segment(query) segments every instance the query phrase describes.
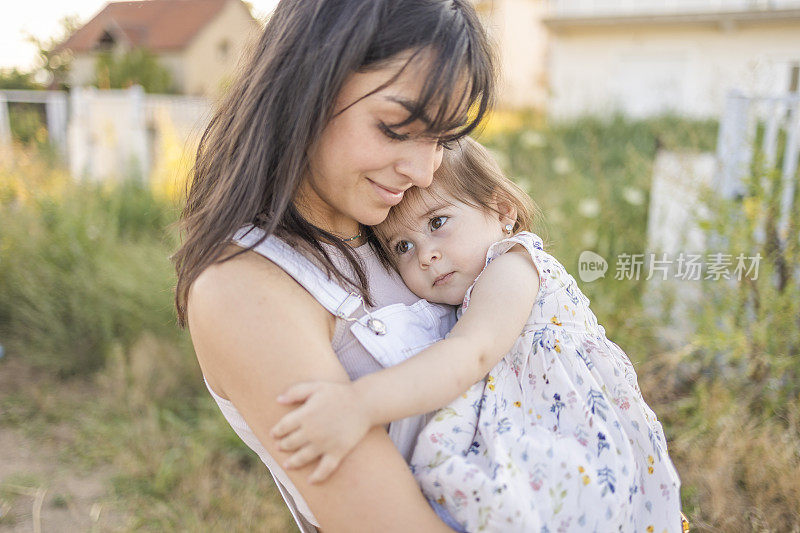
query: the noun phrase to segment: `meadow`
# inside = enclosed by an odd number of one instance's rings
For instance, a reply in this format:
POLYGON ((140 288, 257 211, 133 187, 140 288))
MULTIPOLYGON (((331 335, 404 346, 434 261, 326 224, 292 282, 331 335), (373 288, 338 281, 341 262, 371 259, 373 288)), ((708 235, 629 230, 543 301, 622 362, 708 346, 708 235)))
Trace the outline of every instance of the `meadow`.
MULTIPOLYGON (((288 531, 293 524, 263 465, 234 435, 204 388, 187 334, 176 327, 173 301, 174 272, 168 259, 180 239, 172 225, 179 213, 181 176, 186 176, 188 155, 173 158, 149 179, 93 183, 73 180, 45 144, 32 142, 0 155, 0 341, 5 353, 0 360, 0 432, 32 447, 50 450, 54 465, 4 477, 0 461, 0 530, 49 519, 59 509, 86 516, 81 529, 130 531, 241 530, 288 531), (52 482, 65 476, 93 477, 99 489, 91 502, 52 482)), ((775 193, 776 174, 754 172, 749 197, 733 202, 709 196, 712 215, 702 226, 717 237, 714 252, 743 250, 763 255, 759 279, 741 283, 703 283, 703 299, 691 312, 697 330, 675 347, 661 342, 657 329, 664 326, 651 312, 644 280, 615 280, 613 275, 581 286, 608 335, 633 358, 645 399, 663 422, 673 460, 682 478, 682 505, 695 531, 800 531, 800 338, 800 287, 798 283, 798 204, 796 200, 786 247, 753 239, 753 226, 765 220, 774 226, 775 193)), ((645 252, 652 165, 658 148, 680 151, 714 151, 717 124, 666 117, 645 121, 586 119, 567 124, 548 124, 533 114, 496 114, 482 132, 481 140, 491 147, 504 169, 528 191, 543 211, 538 231, 554 254, 575 276, 579 252, 592 249, 607 259, 623 252, 645 252)))

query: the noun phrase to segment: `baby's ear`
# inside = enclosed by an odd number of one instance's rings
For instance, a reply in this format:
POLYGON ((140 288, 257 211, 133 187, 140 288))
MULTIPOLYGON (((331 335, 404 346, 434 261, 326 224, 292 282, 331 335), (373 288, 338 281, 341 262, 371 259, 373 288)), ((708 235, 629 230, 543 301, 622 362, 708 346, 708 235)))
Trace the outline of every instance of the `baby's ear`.
POLYGON ((517 208, 515 204, 497 193, 493 193, 492 201, 493 207, 499 217, 500 223, 503 225, 510 224, 515 225, 517 220, 517 208))

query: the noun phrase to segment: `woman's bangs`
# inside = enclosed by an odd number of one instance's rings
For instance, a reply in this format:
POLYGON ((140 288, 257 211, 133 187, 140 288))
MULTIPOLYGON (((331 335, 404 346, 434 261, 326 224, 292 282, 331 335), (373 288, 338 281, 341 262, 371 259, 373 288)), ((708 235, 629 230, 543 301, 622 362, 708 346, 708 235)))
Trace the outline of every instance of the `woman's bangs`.
POLYGON ((445 132, 450 132, 441 140, 452 141, 467 135, 476 128, 483 118, 492 101, 493 74, 491 65, 475 62, 468 43, 463 43, 461 53, 450 54, 443 51, 436 54, 429 69, 425 84, 412 114, 413 120, 423 119, 427 126, 427 133, 438 136, 445 132), (434 109, 435 113, 427 114, 434 109))

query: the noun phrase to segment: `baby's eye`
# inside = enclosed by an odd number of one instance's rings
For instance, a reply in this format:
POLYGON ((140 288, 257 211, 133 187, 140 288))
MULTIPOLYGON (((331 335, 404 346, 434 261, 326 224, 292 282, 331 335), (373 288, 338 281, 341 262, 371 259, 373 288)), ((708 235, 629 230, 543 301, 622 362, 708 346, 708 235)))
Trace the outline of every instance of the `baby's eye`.
POLYGON ((400 255, 404 254, 409 251, 413 248, 413 244, 410 242, 405 240, 401 240, 396 244, 394 248, 396 253, 400 255))
POLYGON ((437 216, 439 217, 434 217, 430 219, 429 224, 430 228, 435 231, 440 228, 445 224, 449 217, 445 216, 437 216))

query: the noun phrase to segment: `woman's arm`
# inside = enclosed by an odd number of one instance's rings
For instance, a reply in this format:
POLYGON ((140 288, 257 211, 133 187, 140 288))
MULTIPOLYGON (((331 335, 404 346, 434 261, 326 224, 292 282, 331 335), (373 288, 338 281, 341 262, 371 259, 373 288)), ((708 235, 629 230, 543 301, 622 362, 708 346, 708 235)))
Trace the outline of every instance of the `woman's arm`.
MULTIPOLYGON (((290 408, 275 401, 275 397, 291 384, 309 380, 348 382, 348 377, 331 348, 330 341, 334 325, 331 315, 289 276, 274 264, 251 252, 206 269, 194 283, 189 293, 189 325, 196 353, 204 374, 215 391, 232 401, 266 449, 279 462, 289 457, 269 435, 269 430, 290 408)), ((312 485, 306 481, 312 466, 287 472, 326 532, 351 531, 450 531, 436 516, 422 495, 406 464, 382 428, 372 428, 326 483, 312 485)))
POLYGON ((482 378, 512 347, 528 319, 539 288, 538 273, 527 251, 518 246, 491 262, 481 275, 472 291, 470 305, 446 338, 398 365, 364 376, 353 383, 307 382, 292 386, 279 397, 279 401, 289 404, 299 402, 305 403, 284 417, 272 430, 272 435, 280 440, 281 449, 295 452, 285 466, 291 468, 302 466, 322 457, 311 479, 317 481, 325 479, 371 427, 441 408, 482 378), (349 407, 338 412, 343 404, 349 407))

